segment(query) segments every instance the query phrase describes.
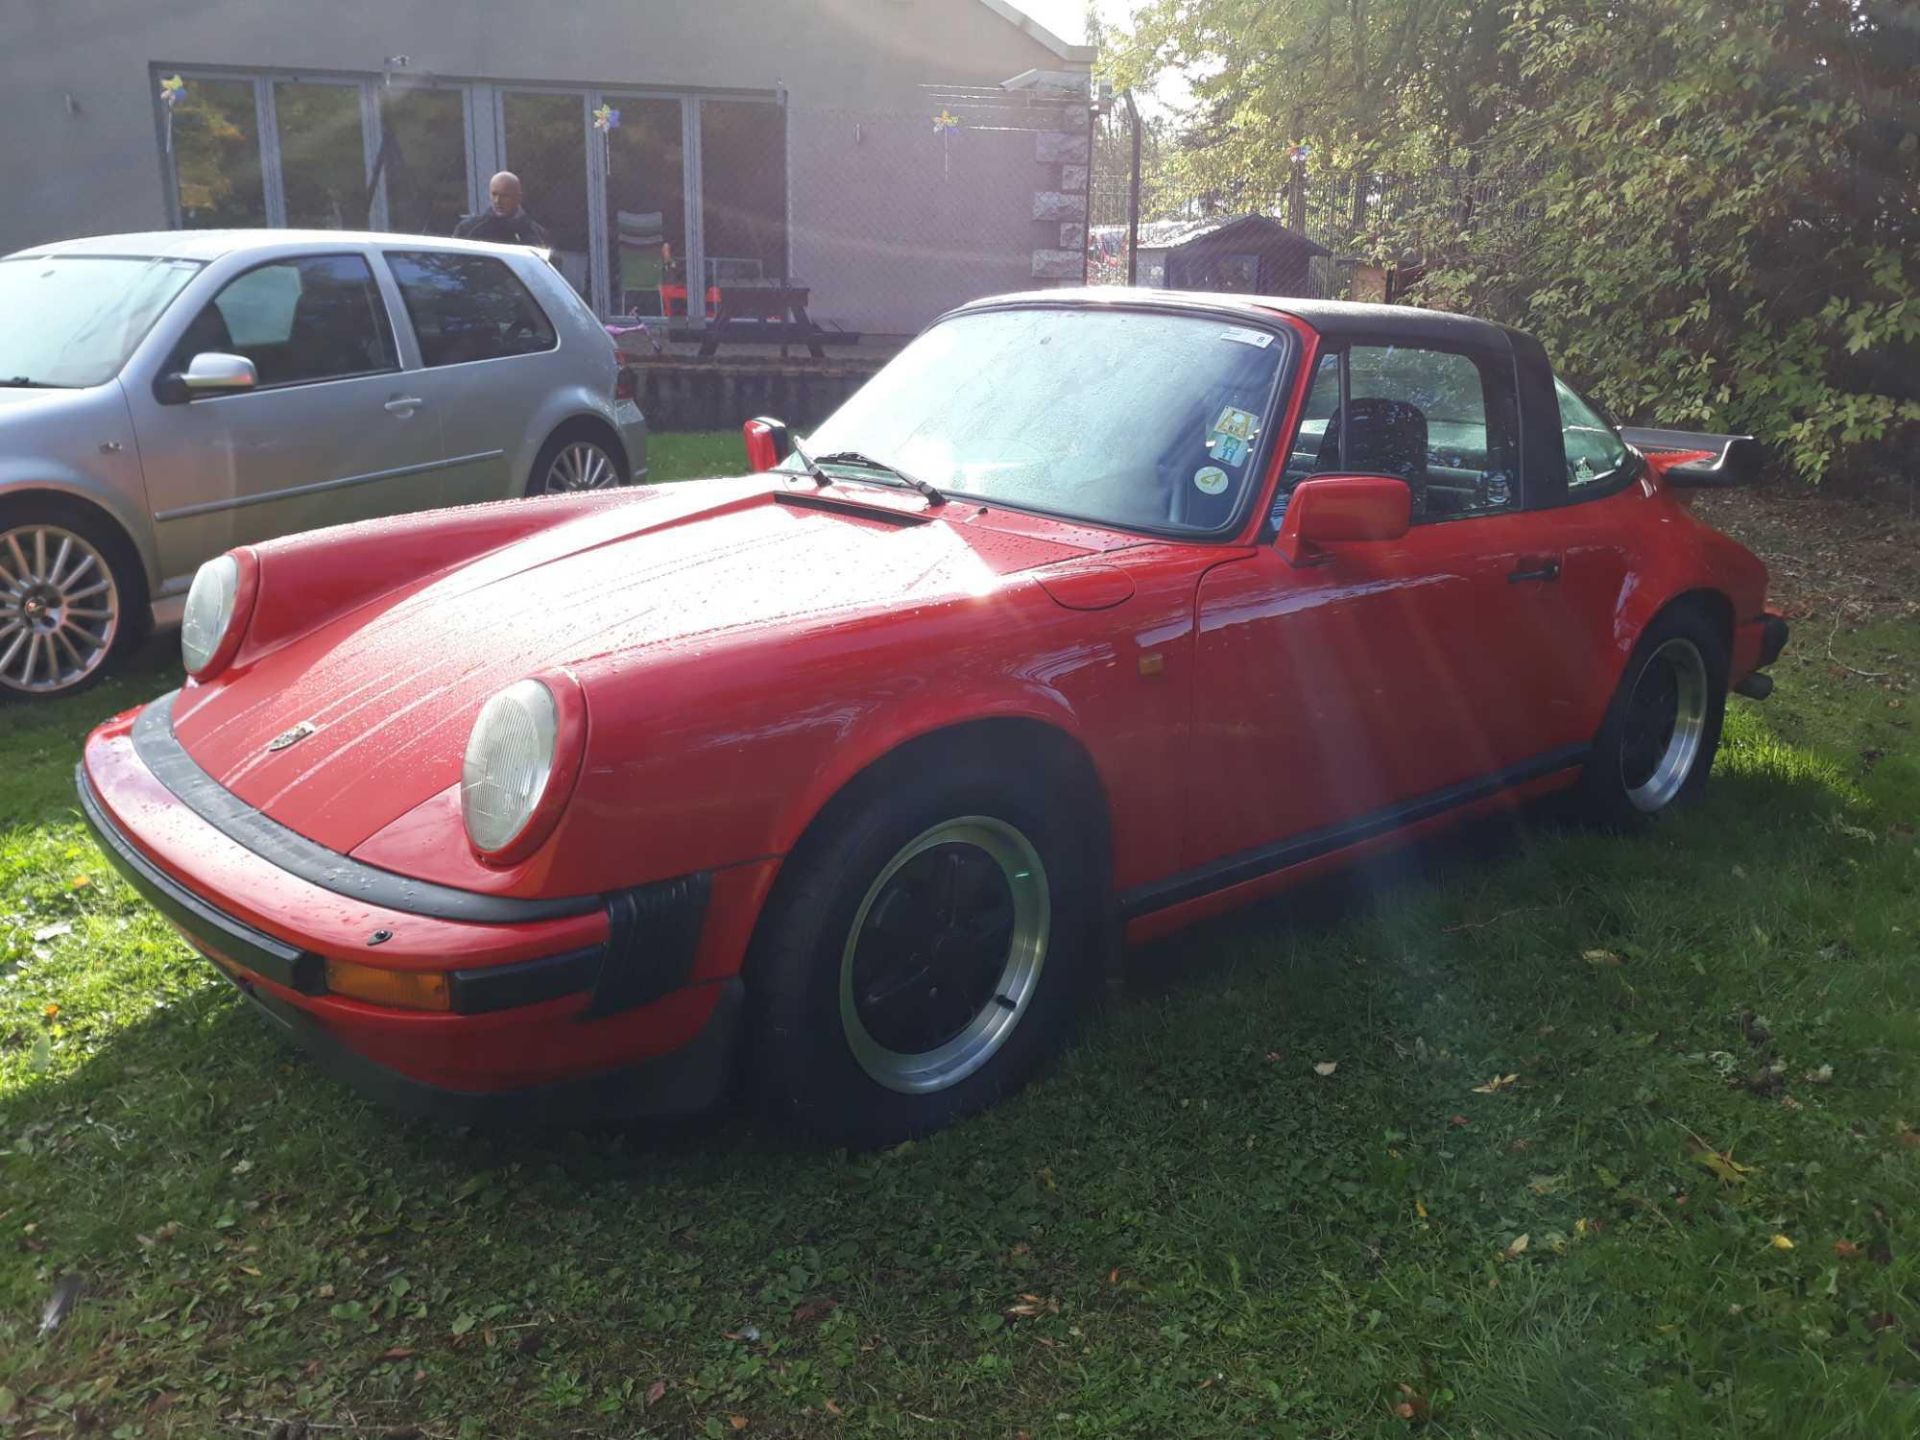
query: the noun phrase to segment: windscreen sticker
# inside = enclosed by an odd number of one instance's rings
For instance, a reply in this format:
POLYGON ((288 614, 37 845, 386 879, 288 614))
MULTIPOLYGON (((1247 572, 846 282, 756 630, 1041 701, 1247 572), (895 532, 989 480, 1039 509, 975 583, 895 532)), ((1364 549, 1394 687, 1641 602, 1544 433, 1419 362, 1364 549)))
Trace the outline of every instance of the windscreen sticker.
POLYGON ((1224 464, 1237 467, 1245 463, 1249 452, 1249 445, 1247 441, 1231 435, 1215 434, 1208 448, 1210 457, 1224 464))
POLYGON ((1216 495, 1225 491, 1229 484, 1229 477, 1225 471, 1216 466, 1206 466, 1197 471, 1193 478, 1196 488, 1205 494, 1216 495))
POLYGON ((1264 349, 1272 344, 1274 336, 1268 332, 1239 327, 1229 327, 1220 332, 1223 339, 1264 349))
POLYGON ((1258 418, 1252 413, 1229 406, 1224 409, 1211 428, 1210 441, 1213 436, 1226 435, 1242 440, 1250 440, 1258 427, 1258 418))

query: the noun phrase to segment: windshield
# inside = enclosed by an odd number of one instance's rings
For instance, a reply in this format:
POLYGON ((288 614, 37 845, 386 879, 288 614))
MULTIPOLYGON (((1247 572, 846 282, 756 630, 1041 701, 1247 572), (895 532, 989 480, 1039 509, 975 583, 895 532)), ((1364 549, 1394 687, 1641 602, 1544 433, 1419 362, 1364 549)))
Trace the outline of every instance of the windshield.
MULTIPOLYGON (((1289 346, 1283 336, 1210 318, 1130 311, 1033 307, 966 314, 939 324, 909 345, 806 440, 814 456, 856 451, 937 487, 941 492, 1129 528, 1208 534, 1232 524, 1257 481, 1252 464, 1289 346)), ((885 481, 883 472, 854 468, 841 473, 885 481)), ((797 472, 803 464, 792 457, 780 468, 797 472)))
POLYGON ((104 383, 113 378, 152 325, 201 267, 197 262, 168 259, 79 256, 41 256, 0 260, 0 386, 25 384, 54 387, 85 387, 104 383))

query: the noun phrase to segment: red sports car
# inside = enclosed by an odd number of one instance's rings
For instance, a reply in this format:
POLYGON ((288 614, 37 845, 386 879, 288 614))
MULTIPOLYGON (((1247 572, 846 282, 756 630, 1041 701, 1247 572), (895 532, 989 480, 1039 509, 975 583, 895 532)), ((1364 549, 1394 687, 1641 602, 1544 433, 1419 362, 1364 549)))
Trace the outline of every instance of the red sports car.
POLYGON ((105 850, 191 942, 318 1060, 391 1101, 460 1122, 502 1115, 564 1121, 705 1107, 741 1072, 775 1109, 832 1140, 867 1146, 926 1131, 991 1103, 1031 1075, 1112 953, 1384 845, 1562 788, 1605 821, 1630 824, 1695 798, 1707 780, 1729 689, 1760 697, 1786 637, 1755 556, 1690 515, 1684 487, 1740 479, 1757 453, 1744 438, 1619 429, 1555 375, 1536 341, 1492 323, 1405 308, 1138 292, 1050 292, 967 305, 916 340, 803 443, 754 421, 747 477, 493 505, 357 525, 234 550, 201 570, 186 607, 183 688, 100 726, 86 744, 79 795, 105 850))

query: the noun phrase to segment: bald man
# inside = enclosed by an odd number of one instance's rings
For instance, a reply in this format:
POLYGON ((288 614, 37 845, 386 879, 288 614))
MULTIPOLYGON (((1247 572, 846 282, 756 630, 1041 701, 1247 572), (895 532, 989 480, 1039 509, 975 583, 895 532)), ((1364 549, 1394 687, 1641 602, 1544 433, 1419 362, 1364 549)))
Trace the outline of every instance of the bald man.
POLYGON ((550 245, 547 232, 526 213, 522 201, 522 187, 519 178, 511 172, 502 171, 494 175, 489 182, 490 209, 463 219, 456 228, 455 237, 510 244, 545 247, 550 245))

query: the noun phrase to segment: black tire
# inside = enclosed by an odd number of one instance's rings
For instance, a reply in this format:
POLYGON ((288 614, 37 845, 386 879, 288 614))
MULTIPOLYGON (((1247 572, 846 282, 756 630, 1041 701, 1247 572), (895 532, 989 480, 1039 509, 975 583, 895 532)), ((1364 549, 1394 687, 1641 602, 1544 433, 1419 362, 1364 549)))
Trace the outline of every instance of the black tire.
POLYGON ((527 482, 526 495, 533 496, 574 492, 585 489, 613 489, 631 482, 622 448, 597 426, 590 423, 571 422, 564 425, 551 436, 536 457, 527 482), (602 484, 556 484, 556 467, 563 457, 576 450, 589 451, 598 456, 609 477, 602 484))
POLYGON ((1704 793, 1724 723, 1729 667, 1728 647, 1720 626, 1700 608, 1683 604, 1660 613, 1643 632, 1602 722, 1575 796, 1583 817, 1609 828, 1625 830, 1640 828, 1672 810, 1697 803, 1704 793), (1685 745, 1683 716, 1694 716, 1698 730, 1689 748, 1685 745), (1649 768, 1649 755, 1656 746, 1663 747, 1649 768), (1697 684, 1697 706, 1689 701, 1697 684))
MULTIPOLYGON (((834 806, 788 858, 748 962, 751 1079, 764 1107, 781 1122, 796 1123, 817 1138, 859 1149, 887 1145, 940 1129, 1017 1091, 1062 1045, 1094 971, 1100 887, 1091 871, 1093 854, 1075 799, 1031 770, 1010 770, 986 753, 923 755, 927 765, 897 766, 834 806), (862 936, 873 934, 884 903, 897 894, 908 916, 934 908, 912 906, 911 865, 964 866, 1005 887, 1010 926, 1006 970, 986 987, 996 996, 979 1005, 972 1024, 990 1026, 1003 1010, 1015 1018, 978 1067, 934 1089, 906 1092, 877 1078, 856 1050, 863 1041, 885 1069, 884 1029, 870 1035, 852 980, 865 953, 853 939, 855 924, 886 869, 916 843, 976 818, 986 821, 985 843, 1001 845, 1008 833, 1022 837, 1039 861, 1047 912, 1043 960, 1018 1006, 996 999, 1021 988, 1014 976, 1023 933, 1015 884, 966 854, 966 843, 939 844, 902 867, 866 913, 862 936), (857 1027, 842 1016, 846 1004, 862 1016, 857 1027)), ((906 986, 891 987, 894 1020, 925 1025, 937 1005, 952 1004, 958 980, 940 1002, 937 976, 925 1003, 906 986)), ((981 923, 1002 900, 998 891, 985 891, 966 917, 981 923)), ((917 1062, 946 1052, 940 1045, 920 1052, 900 1045, 917 1062)), ((965 1041, 963 1030, 944 1049, 965 1041)))
MULTIPOLYGON (((146 578, 136 550, 124 532, 88 505, 53 493, 0 498, 0 696, 38 700, 77 695, 96 684, 146 637, 152 627, 146 578), (77 541, 61 571, 65 583, 53 585, 48 575, 37 575, 34 584, 22 583, 28 566, 38 572, 37 538, 67 536, 77 541), (76 612, 57 640, 49 633, 35 659, 27 656, 35 643, 28 633, 47 613, 50 593, 70 602, 76 612), (95 571, 104 565, 106 589, 96 591, 95 571), (82 547, 90 548, 99 563, 81 568, 89 558, 82 547), (107 610, 104 621, 77 613, 107 610), (82 669, 75 660, 83 651, 87 662, 82 669), (75 672, 69 680, 60 677, 69 668, 75 672)), ((56 539, 45 569, 54 572, 59 552, 56 539)))

